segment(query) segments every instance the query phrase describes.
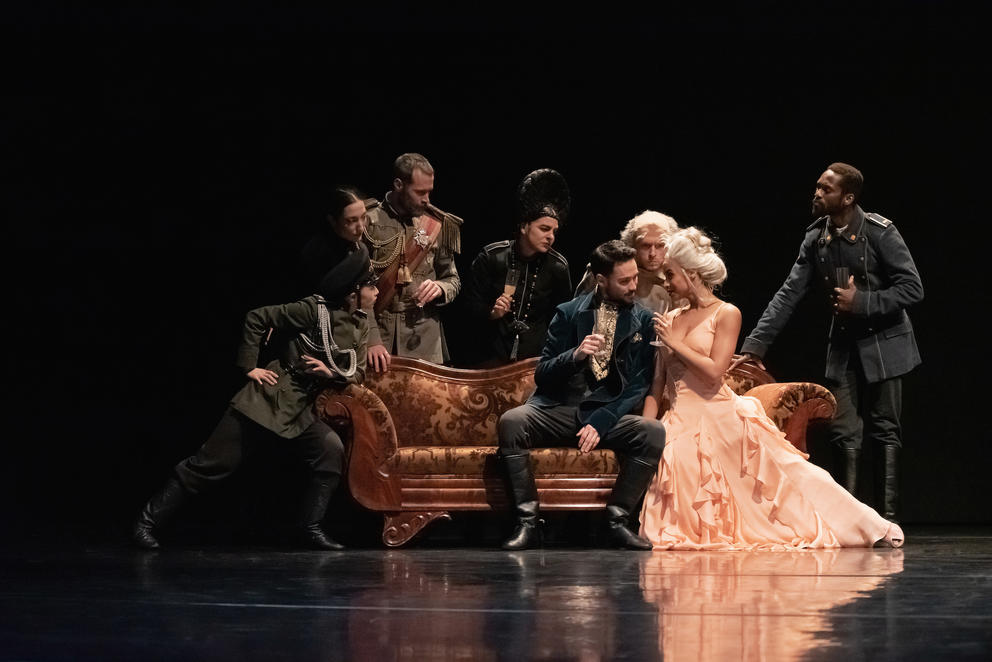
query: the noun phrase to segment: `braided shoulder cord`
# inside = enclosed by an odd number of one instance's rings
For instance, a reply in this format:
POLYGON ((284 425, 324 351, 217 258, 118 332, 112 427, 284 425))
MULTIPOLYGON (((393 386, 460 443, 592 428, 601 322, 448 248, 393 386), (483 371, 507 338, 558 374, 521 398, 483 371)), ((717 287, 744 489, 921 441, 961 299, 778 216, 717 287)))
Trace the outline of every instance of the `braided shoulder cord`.
POLYGON ((330 317, 326 306, 321 299, 318 304, 318 318, 319 326, 324 346, 324 352, 328 362, 329 367, 343 377, 348 378, 355 374, 357 367, 357 358, 355 349, 341 350, 334 341, 330 330, 331 328, 330 317), (336 351, 341 351, 350 358, 350 366, 347 370, 343 370, 337 366, 332 355, 336 351))

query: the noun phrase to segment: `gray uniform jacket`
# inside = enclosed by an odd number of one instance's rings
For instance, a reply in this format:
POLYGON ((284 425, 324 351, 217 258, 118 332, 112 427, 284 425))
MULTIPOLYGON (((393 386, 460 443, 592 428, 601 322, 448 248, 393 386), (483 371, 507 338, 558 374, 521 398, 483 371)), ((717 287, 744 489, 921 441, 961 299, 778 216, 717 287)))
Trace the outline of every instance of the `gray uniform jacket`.
POLYGON ((789 319, 796 306, 813 286, 822 286, 827 302, 834 286, 834 267, 847 266, 855 280, 854 309, 848 313, 835 313, 830 327, 825 376, 832 380, 840 380, 845 372, 851 351, 857 351, 866 381, 873 383, 905 374, 921 363, 912 325, 905 308, 922 301, 924 294, 920 276, 906 244, 892 222, 878 214, 866 213, 858 206, 855 217, 841 236, 835 236, 829 226, 829 216, 820 217, 808 227, 796 261, 788 277, 769 303, 756 326, 743 343, 741 351, 762 357, 789 319))
MULTIPOLYGON (((461 282, 452 254, 435 244, 430 249, 418 267, 411 272, 412 282, 397 289, 392 299, 376 318, 377 325, 370 329, 369 346, 383 344, 392 353, 395 339, 395 355, 422 359, 439 364, 446 362, 448 353, 437 308, 452 302, 461 289, 461 282), (434 281, 442 288, 442 294, 422 308, 417 308, 410 295, 417 290, 423 281, 429 279, 434 281)), ((370 210, 367 234, 379 242, 388 242, 395 239, 399 233, 405 233, 407 242, 412 241, 417 231, 409 218, 402 218, 390 203, 390 194, 386 194, 383 204, 370 210)), ((389 257, 393 243, 379 248, 368 246, 373 261, 382 261, 389 257)))

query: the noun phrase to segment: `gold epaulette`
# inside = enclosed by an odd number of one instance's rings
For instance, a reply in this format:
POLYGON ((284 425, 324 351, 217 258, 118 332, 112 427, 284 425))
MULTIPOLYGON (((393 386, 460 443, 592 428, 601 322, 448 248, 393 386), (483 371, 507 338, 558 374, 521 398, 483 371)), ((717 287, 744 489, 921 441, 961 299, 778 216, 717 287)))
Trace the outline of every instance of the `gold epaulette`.
POLYGON ((462 218, 444 211, 430 204, 426 207, 430 212, 442 221, 442 228, 439 238, 439 245, 445 250, 450 253, 460 254, 461 248, 460 228, 464 222, 462 218))

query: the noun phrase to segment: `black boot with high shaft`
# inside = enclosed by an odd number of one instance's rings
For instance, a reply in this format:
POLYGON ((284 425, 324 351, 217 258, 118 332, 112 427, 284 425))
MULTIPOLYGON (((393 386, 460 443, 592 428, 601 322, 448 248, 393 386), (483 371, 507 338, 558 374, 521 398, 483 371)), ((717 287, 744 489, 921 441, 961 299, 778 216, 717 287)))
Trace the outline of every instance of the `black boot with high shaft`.
POLYGON ((188 494, 176 477, 170 477, 161 491, 152 496, 142 509, 132 529, 132 540, 136 545, 145 549, 158 549, 160 544, 153 534, 154 529, 164 524, 187 499, 188 494))
POLYGON ((894 523, 898 521, 898 466, 899 448, 895 446, 884 446, 883 480, 883 517, 894 523))
POLYGON ((332 551, 343 550, 345 546, 328 537, 320 526, 325 514, 331 497, 340 480, 340 474, 314 474, 307 488, 304 498, 302 509, 302 543, 311 549, 332 551))
POLYGON ((607 525, 610 538, 615 546, 639 550, 652 550, 652 544, 629 528, 631 512, 643 495, 656 472, 658 467, 635 458, 627 458, 623 463, 617 478, 613 492, 607 505, 607 525))
POLYGON ((502 455, 502 460, 506 469, 517 516, 517 525, 511 537, 503 543, 502 548, 509 550, 522 550, 540 546, 542 542, 541 526, 543 522, 539 516, 539 506, 538 495, 528 453, 516 455, 502 455))
POLYGON ((861 451, 858 449, 844 448, 842 452, 844 487, 851 495, 856 495, 858 471, 859 471, 859 460, 861 451))

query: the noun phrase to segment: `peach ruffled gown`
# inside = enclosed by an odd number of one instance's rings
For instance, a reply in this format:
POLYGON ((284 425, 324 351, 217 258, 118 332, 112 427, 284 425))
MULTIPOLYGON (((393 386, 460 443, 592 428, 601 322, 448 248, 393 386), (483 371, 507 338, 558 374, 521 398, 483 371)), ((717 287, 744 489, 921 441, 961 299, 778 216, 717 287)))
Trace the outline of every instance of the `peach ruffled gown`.
MULTIPOLYGON (((646 493, 641 514, 641 533, 658 549, 708 550, 721 549, 788 549, 869 546, 886 535, 890 522, 856 499, 791 444, 767 416, 757 399, 738 396, 727 386, 711 387, 695 375, 665 345, 659 348, 659 370, 666 369, 665 395, 672 405, 662 418, 666 431, 666 444, 659 470, 646 493)), ((685 343, 708 356, 714 339, 716 311, 686 334, 685 343)), ((669 312, 674 318, 684 309, 669 312)))

